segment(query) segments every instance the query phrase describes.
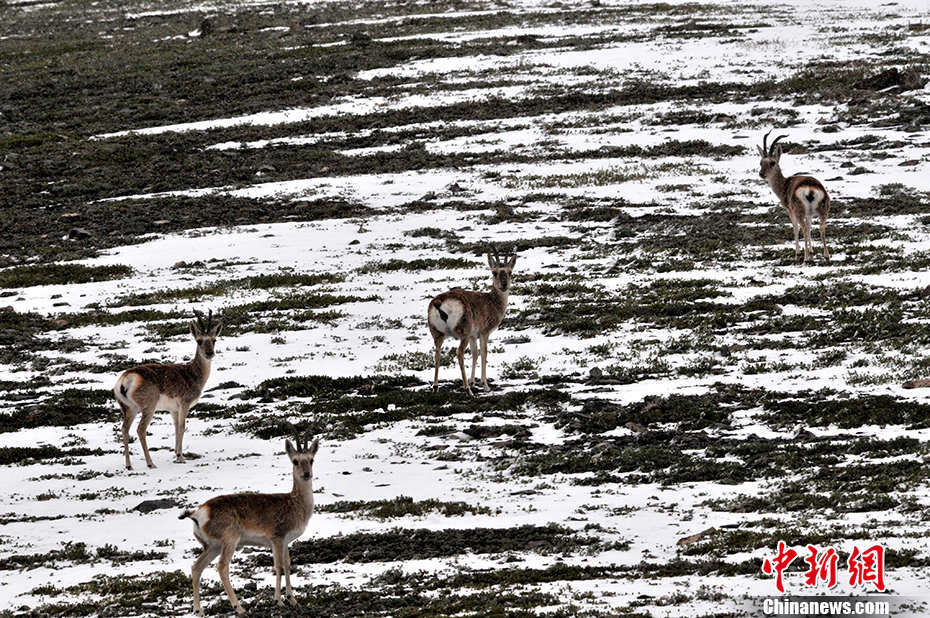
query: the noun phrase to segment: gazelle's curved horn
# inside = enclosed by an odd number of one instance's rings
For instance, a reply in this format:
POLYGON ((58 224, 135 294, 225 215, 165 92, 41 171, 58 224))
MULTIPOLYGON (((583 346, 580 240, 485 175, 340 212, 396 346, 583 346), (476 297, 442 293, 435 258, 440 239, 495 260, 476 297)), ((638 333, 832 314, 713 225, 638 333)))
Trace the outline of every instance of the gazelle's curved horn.
POLYGON ((785 135, 780 135, 774 139, 769 148, 770 148, 768 152, 769 156, 772 156, 774 153, 775 147, 778 142, 782 139, 789 136, 785 135))
POLYGON ((772 131, 771 129, 763 136, 763 140, 762 149, 765 154, 768 154, 769 152, 767 145, 767 140, 769 135, 770 135, 772 131))

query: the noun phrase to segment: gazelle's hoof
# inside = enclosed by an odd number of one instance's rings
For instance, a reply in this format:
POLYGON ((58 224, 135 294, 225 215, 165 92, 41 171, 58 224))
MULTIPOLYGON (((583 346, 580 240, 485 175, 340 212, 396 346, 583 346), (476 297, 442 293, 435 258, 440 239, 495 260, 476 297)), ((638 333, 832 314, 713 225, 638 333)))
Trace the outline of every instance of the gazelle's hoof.
POLYGON ((241 616, 246 615, 246 611, 244 607, 240 604, 235 607, 235 610, 237 614, 241 616))
POLYGON ((288 601, 292 607, 298 607, 298 603, 296 599, 293 595, 292 595, 288 597, 288 601))
POLYGON ((147 467, 151 469, 157 468, 157 466, 152 462, 148 463, 147 462, 147 467))
POLYGON ((185 458, 182 456, 178 457, 175 457, 174 462, 175 463, 182 463, 182 464, 186 462, 185 458))
POLYGON ((133 469, 133 468, 131 464, 126 464, 125 468, 127 469, 125 470, 132 471, 133 469))
POLYGON ((286 608, 286 606, 282 599, 278 599, 276 603, 277 607, 282 608, 286 608))

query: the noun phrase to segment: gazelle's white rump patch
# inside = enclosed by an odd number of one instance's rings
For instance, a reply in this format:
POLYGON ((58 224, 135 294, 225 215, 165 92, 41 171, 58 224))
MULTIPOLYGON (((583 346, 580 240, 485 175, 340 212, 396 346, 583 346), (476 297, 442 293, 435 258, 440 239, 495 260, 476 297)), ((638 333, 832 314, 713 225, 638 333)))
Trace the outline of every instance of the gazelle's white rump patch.
POLYGON ((440 304, 439 308, 431 304, 429 308, 428 318, 431 325, 437 330, 447 336, 458 338, 455 328, 459 323, 464 313, 464 307, 460 300, 452 299, 446 299, 440 304), (440 309, 445 315, 445 320, 440 313, 440 309))
POLYGON ((818 204, 824 199, 825 195, 824 190, 811 186, 800 186, 794 190, 795 197, 802 203, 808 206, 818 204))

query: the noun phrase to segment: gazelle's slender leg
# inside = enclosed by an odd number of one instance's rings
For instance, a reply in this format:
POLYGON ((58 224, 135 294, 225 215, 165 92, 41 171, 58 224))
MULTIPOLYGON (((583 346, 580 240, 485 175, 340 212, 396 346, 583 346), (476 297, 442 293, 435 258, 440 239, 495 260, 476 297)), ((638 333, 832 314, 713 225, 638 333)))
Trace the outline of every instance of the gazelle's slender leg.
POLYGON ((461 377, 466 391, 471 395, 473 394, 467 379, 466 371, 464 361, 464 352, 469 343, 469 339, 465 337, 462 337, 459 342, 457 354, 459 364, 461 372, 461 377))
POLYGON ((488 335, 484 334, 481 337, 482 382, 485 391, 491 391, 487 380, 487 364, 488 342, 488 335))
POLYGON ((173 422, 175 434, 175 462, 178 462, 178 458, 177 454, 179 449, 179 445, 180 419, 180 412, 177 410, 171 410, 170 413, 173 422))
POLYGON ((811 262, 811 245, 812 247, 811 231, 812 223, 810 211, 805 211, 803 228, 805 245, 805 262, 811 262))
POLYGON ((297 605, 297 601, 292 590, 290 578, 291 560, 289 552, 289 548, 287 544, 284 544, 284 565, 286 589, 286 593, 290 603, 296 607, 297 605))
POLYGON ((789 214, 792 224, 795 242, 795 263, 799 260, 800 249, 799 234, 799 223, 795 214, 793 211, 789 210, 789 214))
POLYGON ((278 537, 271 539, 273 558, 276 580, 274 599, 280 607, 284 606, 281 596, 281 577, 282 573, 283 549, 284 543, 282 538, 278 537))
POLYGON ((439 369, 441 361, 441 346, 445 337, 440 335, 434 339, 434 358, 435 368, 434 375, 433 390, 438 390, 438 381, 439 369))
POLYGON ((153 418, 155 411, 154 406, 150 409, 141 409, 141 417, 137 429, 137 434, 142 447, 146 462, 149 468, 154 468, 156 467, 151 458, 147 444, 147 428, 153 418))
POLYGON ((178 421, 176 424, 176 445, 175 449, 176 457, 176 462, 180 463, 184 463, 185 461, 183 453, 183 438, 186 428, 186 419, 189 413, 189 406, 181 404, 178 414, 178 421))
POLYGON ((121 402, 118 402, 122 412, 122 435, 125 459, 125 465, 127 470, 131 470, 132 468, 129 449, 129 429, 136 415, 136 410, 133 406, 129 406, 121 402))
POLYGON ((246 612, 238 600, 229 578, 229 568, 232 556, 238 543, 238 538, 228 538, 223 541, 218 568, 221 580, 228 597, 235 611, 240 615, 246 612))
POLYGON ((220 547, 217 545, 209 545, 204 547, 203 551, 194 563, 192 568, 193 604, 193 611, 202 616, 203 612, 200 602, 200 581, 203 570, 220 554, 220 547))
POLYGON ((471 376, 469 382, 470 385, 474 385, 475 381, 475 376, 476 368, 478 357, 478 344, 476 338, 470 338, 470 349, 472 357, 471 376))
POLYGON ((822 241, 823 253, 824 258, 828 260, 830 259, 830 253, 829 253, 825 236, 825 230, 826 216, 820 216, 820 226, 819 224, 821 241, 822 241))

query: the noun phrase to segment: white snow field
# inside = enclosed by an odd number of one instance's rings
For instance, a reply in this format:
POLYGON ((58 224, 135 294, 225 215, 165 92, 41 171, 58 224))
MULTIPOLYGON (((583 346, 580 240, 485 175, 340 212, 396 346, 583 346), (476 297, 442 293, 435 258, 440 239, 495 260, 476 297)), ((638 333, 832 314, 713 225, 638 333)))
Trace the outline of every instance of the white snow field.
MULTIPOLYGON (((929 614, 930 391, 903 389, 906 380, 930 378, 930 182, 926 125, 930 120, 930 2, 590 2, 375 1, 35 3, 16 0, 3 10, 0 165, 4 239, 0 245, 0 616, 172 616, 192 613, 189 569, 200 548, 180 512, 224 492, 289 490, 291 479, 283 441, 298 431, 321 436, 313 477, 317 509, 303 537, 292 545, 298 610, 277 610, 270 550, 241 549, 232 561, 232 582, 252 615, 373 616, 762 616, 762 599, 781 596, 761 566, 783 540, 802 554, 784 576, 790 595, 871 595, 892 602, 893 617, 929 614), (203 396, 188 420, 184 464, 173 463, 173 423, 160 411, 148 431, 155 468, 147 470, 132 427, 132 472, 124 469, 117 406, 110 393, 120 372, 141 362, 180 362, 195 351, 186 327, 194 309, 222 314, 226 324, 203 396), (488 289, 487 248, 518 254, 506 318, 491 340, 487 363, 492 389, 469 398, 462 387, 451 342, 446 342, 437 392, 425 309, 432 296, 454 287, 488 289), (815 228, 812 264, 797 264, 788 216, 760 175, 756 145, 770 129, 784 147, 783 171, 809 173, 823 181, 832 198, 825 257, 815 228), (849 583, 848 555, 880 542, 885 549, 884 590, 849 583), (839 551, 838 586, 805 585, 807 544, 839 551), (146 513, 135 508, 149 499, 169 501, 146 513)), ((202 601, 211 616, 232 613, 213 566, 204 573, 202 601)))

